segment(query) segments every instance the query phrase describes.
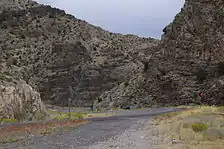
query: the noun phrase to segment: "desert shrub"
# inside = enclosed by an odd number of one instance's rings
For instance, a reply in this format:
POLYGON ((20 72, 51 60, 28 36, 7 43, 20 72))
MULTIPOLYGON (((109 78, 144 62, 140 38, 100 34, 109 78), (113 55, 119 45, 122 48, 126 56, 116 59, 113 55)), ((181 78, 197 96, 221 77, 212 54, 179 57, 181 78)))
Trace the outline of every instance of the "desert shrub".
POLYGON ((202 132, 207 130, 208 129, 208 125, 207 125, 203 123, 196 123, 192 124, 192 130, 195 132, 202 132))
POLYGON ((196 71, 195 74, 196 78, 199 82, 203 82, 207 77, 208 76, 208 72, 204 69, 200 69, 202 68, 198 69, 197 73, 196 71))
MULTIPOLYGON (((58 113, 60 114, 56 116, 52 116, 53 119, 58 120, 62 120, 69 119, 70 117, 69 118, 69 113, 58 113)), ((83 113, 71 112, 71 113, 71 119, 81 119, 85 116, 84 115, 83 113)))
POLYGON ((71 116, 73 118, 77 118, 82 119, 83 118, 83 114, 81 113, 73 113, 72 111, 71 116))
POLYGON ((184 123, 183 126, 183 128, 190 128, 190 124, 188 123, 184 123))
POLYGON ((217 70, 218 68, 218 72, 220 75, 224 75, 224 61, 219 63, 218 62, 217 70))
POLYGON ((129 82, 127 81, 126 82, 125 80, 124 85, 126 88, 129 84, 129 82))
POLYGON ((98 97, 97 101, 100 102, 102 102, 102 98, 98 97))
POLYGON ((39 121, 44 120, 46 119, 47 115, 45 112, 39 112, 38 114, 37 112, 33 118, 34 119, 39 121))

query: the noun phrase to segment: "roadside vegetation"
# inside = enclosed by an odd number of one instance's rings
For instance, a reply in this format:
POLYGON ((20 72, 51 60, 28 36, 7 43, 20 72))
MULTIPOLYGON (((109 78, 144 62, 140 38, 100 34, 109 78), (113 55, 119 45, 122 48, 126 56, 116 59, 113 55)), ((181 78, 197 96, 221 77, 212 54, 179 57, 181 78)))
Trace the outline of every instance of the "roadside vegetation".
POLYGON ((0 140, 0 144, 14 143, 16 142, 23 141, 24 141, 25 138, 24 137, 12 136, 6 136, 6 137, 0 140))
POLYGON ((66 131, 70 129, 68 128, 73 128, 79 125, 87 123, 87 121, 74 119, 75 120, 63 120, 57 121, 43 122, 30 124, 16 125, 12 125, 5 127, 0 127, 0 144, 12 143, 26 140, 26 138, 24 139, 21 138, 32 136, 35 135, 48 135, 57 132, 62 131, 66 131))
POLYGON ((96 113, 90 112, 73 112, 75 111, 70 112, 70 116, 68 112, 59 111, 57 110, 51 110, 53 109, 49 110, 48 111, 50 119, 54 119, 58 120, 69 119, 69 118, 74 119, 83 119, 95 117, 105 117, 112 116, 115 114, 111 113, 104 113, 100 112, 96 113))
POLYGON ((223 149, 224 145, 224 107, 195 107, 193 108, 188 108, 186 111, 168 113, 155 118, 153 121, 153 128, 151 132, 155 137, 156 141, 154 143, 156 149, 223 149))
POLYGON ((17 120, 12 118, 6 119, 7 118, 1 119, 0 118, 0 123, 3 124, 11 124, 13 125, 5 126, 0 127, 0 144, 5 144, 9 143, 22 142, 26 140, 25 136, 39 135, 43 136, 44 135, 49 135, 54 133, 61 132, 69 131, 73 130, 76 126, 84 124, 89 122, 85 119, 87 118, 96 117, 104 117, 111 116, 114 114, 108 113, 93 113, 89 111, 87 112, 75 112, 75 111, 74 107, 71 112, 65 112, 58 110, 50 109, 46 110, 48 111, 48 119, 45 120, 47 121, 41 121, 33 123, 25 123, 21 125, 13 124, 18 122, 17 120))
POLYGON ((16 123, 18 121, 16 119, 12 118, 2 118, 1 120, 0 118, 0 123, 16 123))

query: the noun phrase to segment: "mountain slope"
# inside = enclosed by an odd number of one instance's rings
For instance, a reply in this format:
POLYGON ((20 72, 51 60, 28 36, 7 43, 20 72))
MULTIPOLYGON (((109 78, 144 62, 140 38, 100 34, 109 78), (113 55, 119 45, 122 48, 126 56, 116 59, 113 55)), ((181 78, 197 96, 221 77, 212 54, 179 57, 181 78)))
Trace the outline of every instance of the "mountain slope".
POLYGON ((164 106, 166 105, 195 104, 207 104, 224 105, 224 53, 224 0, 186 0, 184 6, 179 14, 177 14, 173 22, 168 25, 163 31, 164 31, 161 42, 153 53, 149 62, 149 69, 144 73, 140 73, 135 76, 129 81, 116 87, 109 91, 101 95, 100 100, 95 100, 94 108, 109 108, 127 106, 135 106, 139 107, 150 106, 155 104, 164 106))
POLYGON ((40 92, 42 100, 54 101, 52 103, 63 105, 67 105, 68 98, 72 98, 73 104, 77 106, 90 106, 95 98, 105 91, 112 88, 121 82, 127 80, 134 74, 142 71, 144 62, 148 59, 147 53, 156 46, 158 45, 159 41, 149 38, 142 38, 132 35, 127 35, 115 34, 105 31, 98 27, 93 26, 84 21, 77 19, 61 10, 47 6, 36 4, 31 1, 23 0, 19 6, 17 1, 9 1, 7 7, 0 7, 3 11, 0 15, 0 54, 1 63, 0 72, 5 73, 17 79, 23 79, 36 90, 40 92))

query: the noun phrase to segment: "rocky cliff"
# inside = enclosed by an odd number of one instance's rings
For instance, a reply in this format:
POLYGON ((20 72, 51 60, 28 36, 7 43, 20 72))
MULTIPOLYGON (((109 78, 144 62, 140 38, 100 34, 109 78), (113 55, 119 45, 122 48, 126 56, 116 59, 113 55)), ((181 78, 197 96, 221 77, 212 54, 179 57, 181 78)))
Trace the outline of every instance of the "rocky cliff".
POLYGON ((100 96, 100 100, 95 100, 94 108, 107 108, 127 106, 135 106, 139 107, 150 106, 154 104, 161 105, 166 105, 195 104, 207 104, 224 105, 224 82, 223 78, 224 62, 224 0, 186 0, 185 4, 180 13, 176 15, 173 22, 168 25, 164 30, 164 34, 160 43, 157 48, 154 48, 155 52, 153 52, 149 63, 149 69, 144 73, 140 73, 135 76, 125 84, 122 84, 105 93, 100 96))

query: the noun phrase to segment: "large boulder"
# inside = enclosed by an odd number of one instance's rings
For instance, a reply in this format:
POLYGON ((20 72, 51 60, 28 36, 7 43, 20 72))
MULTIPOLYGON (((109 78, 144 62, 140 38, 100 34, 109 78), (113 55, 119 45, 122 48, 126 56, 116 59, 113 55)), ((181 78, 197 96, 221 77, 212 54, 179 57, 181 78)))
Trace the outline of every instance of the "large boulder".
POLYGON ((17 121, 32 120, 39 120, 44 119, 46 115, 46 111, 44 106, 40 98, 40 94, 37 92, 30 86, 23 81, 17 81, 6 75, 1 74, 0 79, 0 119, 5 118, 9 119, 11 118, 19 120, 17 121))

